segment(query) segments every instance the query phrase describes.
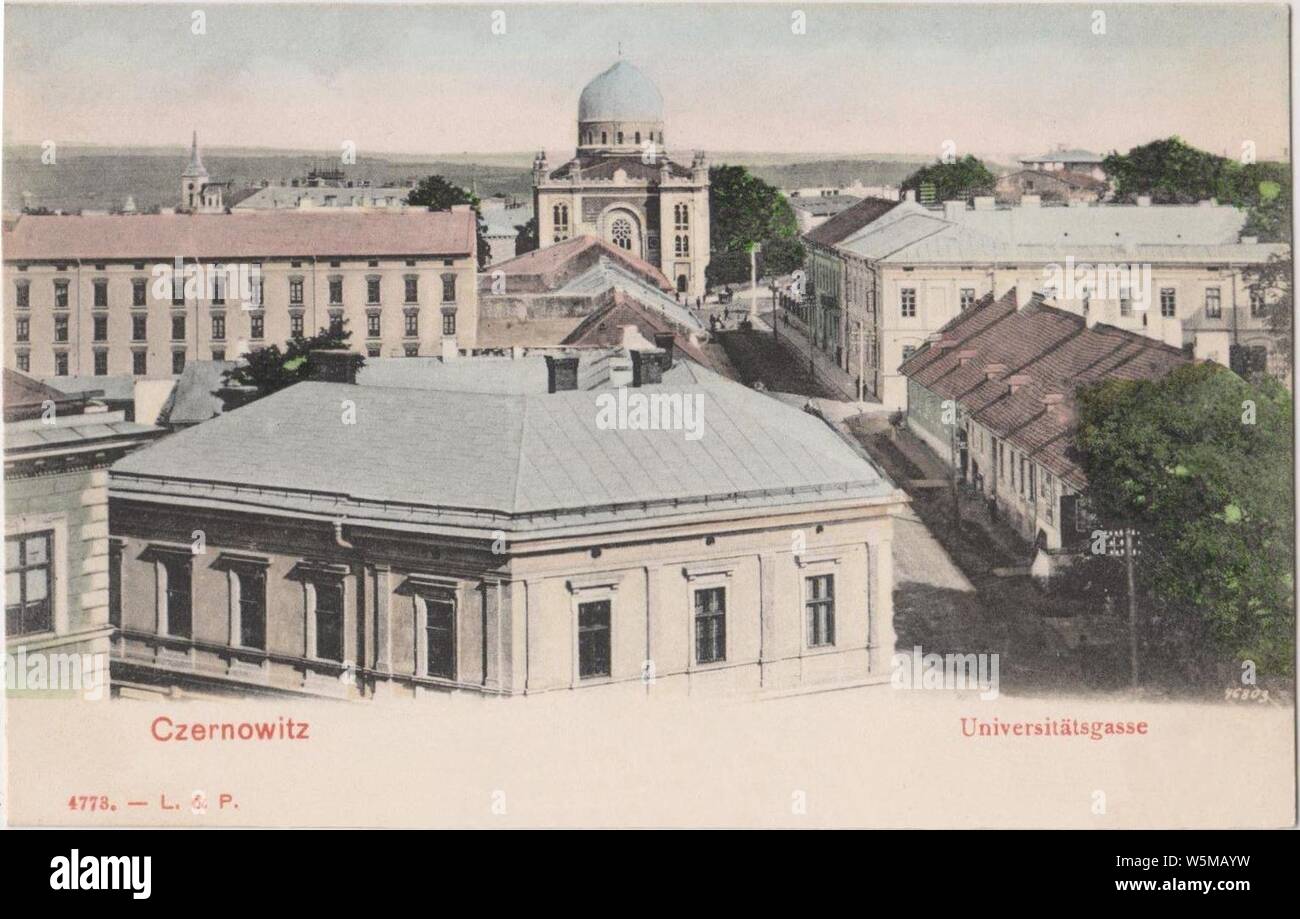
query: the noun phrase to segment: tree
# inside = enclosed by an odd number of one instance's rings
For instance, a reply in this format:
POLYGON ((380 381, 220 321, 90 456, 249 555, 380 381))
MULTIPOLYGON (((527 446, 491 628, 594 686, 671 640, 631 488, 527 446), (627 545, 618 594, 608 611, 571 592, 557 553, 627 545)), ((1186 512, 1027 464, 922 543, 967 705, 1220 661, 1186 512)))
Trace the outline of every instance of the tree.
POLYGON ((1275 342, 1274 358, 1284 363, 1280 370, 1289 373, 1294 344, 1294 318, 1293 285, 1294 265, 1290 250, 1286 252, 1274 254, 1263 265, 1249 265, 1242 269, 1243 278, 1248 285, 1263 295, 1267 311, 1267 327, 1275 342))
POLYGON ((1075 441, 1088 479, 1087 501, 1104 529, 1134 528, 1139 534, 1135 575, 1153 647, 1177 647, 1183 655, 1204 655, 1217 664, 1253 660, 1262 674, 1291 675, 1293 668, 1295 616, 1293 596, 1292 400, 1284 388, 1271 378, 1252 385, 1219 365, 1207 363, 1182 366, 1159 381, 1112 380, 1080 391, 1080 422, 1075 441))
POLYGON ((798 239, 783 239, 779 238, 766 240, 762 245, 759 259, 760 276, 777 276, 789 274, 803 267, 806 256, 805 248, 798 239))
POLYGON ((526 223, 514 226, 517 232, 516 241, 516 256, 539 249, 538 228, 537 216, 533 216, 526 223))
POLYGON ((959 200, 965 201, 976 195, 992 195, 997 178, 980 159, 968 154, 964 157, 950 162, 939 160, 912 173, 902 184, 902 190, 915 190, 919 201, 922 185, 933 185, 936 201, 959 200))
POLYGON ((776 188, 750 174, 743 166, 723 166, 710 167, 710 217, 711 249, 713 253, 747 253, 752 244, 774 239, 797 239, 798 223, 792 208, 776 188))
MULTIPOLYGON (((314 378, 317 371, 310 358, 310 351, 328 349, 346 349, 352 332, 344 328, 336 332, 328 328, 323 328, 311 338, 297 336, 287 342, 283 351, 277 344, 248 353, 239 365, 225 372, 224 379, 227 386, 250 387, 254 390, 239 400, 239 404, 245 404, 300 382, 314 378)), ((356 354, 358 370, 364 364, 364 356, 356 354)))
POLYGON ((481 214, 481 203, 478 196, 448 181, 439 174, 423 178, 410 193, 407 200, 410 206, 423 206, 430 210, 449 210, 455 205, 470 205, 476 214, 477 258, 479 271, 484 271, 490 262, 491 254, 490 245, 486 238, 487 226, 481 214))

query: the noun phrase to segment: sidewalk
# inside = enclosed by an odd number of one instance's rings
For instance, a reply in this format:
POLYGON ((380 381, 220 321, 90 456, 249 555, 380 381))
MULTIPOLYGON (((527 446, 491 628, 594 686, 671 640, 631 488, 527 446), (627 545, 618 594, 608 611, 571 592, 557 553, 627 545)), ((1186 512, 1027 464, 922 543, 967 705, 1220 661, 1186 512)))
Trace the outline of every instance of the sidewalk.
MULTIPOLYGON (((848 401, 857 401, 857 387, 856 378, 838 367, 831 358, 819 349, 813 349, 813 367, 818 382, 848 401)), ((797 316, 791 315, 788 324, 780 317, 775 318, 779 324, 776 339, 790 356, 807 367, 809 358, 809 342, 802 323, 797 316)), ((763 328, 771 334, 774 317, 770 303, 760 305, 760 312, 754 328, 763 328)), ((870 412, 872 404, 884 410, 868 393, 864 403, 870 412)))

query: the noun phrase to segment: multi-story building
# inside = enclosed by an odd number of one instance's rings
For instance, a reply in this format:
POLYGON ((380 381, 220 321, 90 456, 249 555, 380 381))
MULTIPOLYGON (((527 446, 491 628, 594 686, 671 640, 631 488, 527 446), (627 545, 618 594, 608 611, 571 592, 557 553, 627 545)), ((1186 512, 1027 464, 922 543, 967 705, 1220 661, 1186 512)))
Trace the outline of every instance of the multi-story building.
POLYGON ((1078 415, 1077 388, 1113 379, 1158 379, 1190 360, 1181 350, 1143 335, 1045 304, 1036 298, 1020 302, 1014 288, 996 301, 988 295, 949 322, 899 369, 907 383, 906 416, 909 428, 982 494, 994 500, 1001 514, 1025 539, 1046 550, 1077 549, 1088 537, 1087 511, 1077 497, 1086 490, 1087 479, 1072 448, 1078 415))
MULTIPOLYGON (((96 696, 106 687, 110 637, 120 598, 114 576, 116 546, 110 543, 108 513, 108 465, 164 432, 160 429, 126 420, 125 413, 111 411, 102 403, 61 392, 7 368, 4 375, 5 542, 5 654, 33 660, 44 655, 42 686, 26 686, 31 689, 93 690, 96 696), (75 675, 82 687, 50 686, 53 655, 78 655, 75 675)), ((16 677, 25 683, 26 672, 16 677)))
POLYGON ((450 347, 473 348, 477 325, 475 214, 466 206, 443 212, 370 213, 341 210, 322 213, 271 211, 240 214, 172 214, 121 216, 22 216, 4 238, 4 366, 41 376, 132 374, 136 377, 179 376, 188 360, 231 360, 250 350, 346 323, 352 348, 374 356, 435 355, 450 347))
POLYGON ((290 692, 352 697, 460 692, 511 695, 599 687, 658 693, 775 689, 887 679, 893 650, 891 520, 906 500, 857 447, 819 419, 701 369, 668 349, 628 354, 630 372, 621 375, 607 355, 373 362, 356 384, 351 361, 318 357, 332 382, 304 382, 171 436, 114 466, 111 482, 112 527, 121 544, 122 627, 112 663, 116 687, 193 692, 290 692), (635 421, 645 401, 687 423, 635 421))
POLYGON ((533 171, 534 199, 541 248, 584 234, 598 237, 661 269, 677 290, 691 298, 704 295, 710 254, 709 169, 704 154, 696 152, 689 168, 670 159, 665 145, 662 97, 653 83, 631 64, 621 60, 593 79, 583 90, 579 102, 577 133, 578 144, 575 157, 554 171, 548 167, 544 152, 535 159, 533 171))
MULTIPOLYGON (((1241 235, 1247 214, 1237 208, 1216 205, 1152 206, 1147 198, 1134 205, 1042 207, 1037 197, 1025 195, 1017 208, 997 207, 991 197, 947 204, 931 210, 908 199, 828 244, 812 246, 816 342, 849 373, 863 365, 868 390, 887 407, 902 409, 906 404, 906 383, 897 368, 943 325, 989 293, 998 298, 1015 287, 1026 302, 1034 292, 1045 293, 1054 305, 1188 350, 1193 356, 1236 366, 1247 354, 1252 364, 1278 370, 1283 365, 1269 330, 1268 303, 1251 285, 1250 270, 1286 253, 1288 248, 1241 235)), ((810 234, 810 241, 854 212, 852 208, 810 234)))
POLYGON ((1021 158, 1019 162, 1024 168, 1044 172, 1064 172, 1087 176, 1103 182, 1107 178, 1103 167, 1104 157, 1091 151, 1080 149, 1059 148, 1046 154, 1021 158))

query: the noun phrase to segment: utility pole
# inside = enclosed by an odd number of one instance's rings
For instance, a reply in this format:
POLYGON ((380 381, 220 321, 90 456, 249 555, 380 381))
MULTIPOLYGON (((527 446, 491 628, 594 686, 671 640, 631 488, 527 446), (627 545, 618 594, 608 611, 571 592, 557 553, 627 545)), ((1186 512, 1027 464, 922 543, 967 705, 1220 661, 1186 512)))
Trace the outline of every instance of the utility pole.
POLYGON ((1129 631, 1129 650, 1132 685, 1135 690, 1139 685, 1137 610, 1135 590, 1134 560, 1136 531, 1126 526, 1125 534, 1126 578, 1127 576, 1129 631))
POLYGON ((757 319, 758 312, 757 301, 757 280, 756 257, 760 245, 756 242, 751 244, 750 248, 751 264, 751 293, 749 317, 751 324, 757 319))

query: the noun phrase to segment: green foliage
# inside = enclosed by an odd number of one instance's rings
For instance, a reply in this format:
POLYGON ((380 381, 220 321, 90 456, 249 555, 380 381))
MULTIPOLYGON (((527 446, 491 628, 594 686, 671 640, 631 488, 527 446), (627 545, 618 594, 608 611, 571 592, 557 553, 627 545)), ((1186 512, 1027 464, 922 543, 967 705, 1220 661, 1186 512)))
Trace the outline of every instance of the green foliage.
MULTIPOLYGON (((351 333, 346 327, 337 334, 324 327, 315 335, 309 338, 298 336, 287 342, 284 349, 274 345, 250 352, 239 365, 223 374, 226 385, 255 387, 256 393, 245 401, 253 401, 297 383, 314 378, 316 370, 310 359, 310 352, 315 350, 347 348, 351 333)), ((358 369, 364 364, 364 356, 357 354, 358 369)))
POLYGON ((919 190, 923 184, 933 184, 937 201, 966 200, 978 195, 992 195, 997 178, 978 158, 969 154, 948 164, 939 160, 912 173, 902 184, 902 190, 915 190, 919 201, 919 190))
POLYGON ((806 252, 802 243, 797 239, 769 239, 763 243, 760 255, 760 275, 766 277, 787 275, 803 267, 806 257, 806 252))
POLYGON ((1292 399, 1283 387, 1269 378, 1253 386, 1217 364, 1183 366, 1161 381, 1110 381, 1080 391, 1080 422, 1076 442, 1088 480, 1088 501, 1103 528, 1131 526, 1141 534, 1135 572, 1145 608, 1166 642, 1183 643, 1217 661, 1253 659, 1262 674, 1289 675, 1293 669, 1295 617, 1293 595, 1292 399))
POLYGON ((795 239, 798 234, 798 224, 793 209, 776 188, 750 174, 743 166, 723 166, 710 167, 710 212, 711 248, 713 253, 746 253, 753 243, 776 239, 795 239))
POLYGON ((750 279, 751 267, 748 252, 724 252, 713 254, 706 269, 706 283, 711 288, 723 285, 744 283, 750 279))
POLYGON ((1174 136, 1131 149, 1127 154, 1112 153, 1105 158, 1104 168, 1115 185, 1117 199, 1129 201, 1139 195, 1149 195, 1156 204, 1186 204, 1209 199, 1250 210, 1245 234, 1258 236, 1264 241, 1289 241, 1292 190, 1289 166, 1273 162, 1244 163, 1198 149, 1174 136))
POLYGON ((538 223, 536 215, 524 223, 514 226, 517 232, 516 241, 516 256, 539 249, 538 230, 538 223))
POLYGON ((417 207, 423 206, 431 210, 449 210, 455 205, 469 204, 476 214, 477 255, 478 271, 486 270, 491 258, 491 249, 486 237, 486 224, 481 214, 481 203, 478 196, 448 181, 442 175, 433 175, 422 179, 408 197, 408 205, 417 207))

